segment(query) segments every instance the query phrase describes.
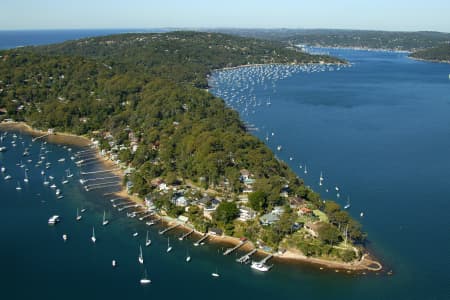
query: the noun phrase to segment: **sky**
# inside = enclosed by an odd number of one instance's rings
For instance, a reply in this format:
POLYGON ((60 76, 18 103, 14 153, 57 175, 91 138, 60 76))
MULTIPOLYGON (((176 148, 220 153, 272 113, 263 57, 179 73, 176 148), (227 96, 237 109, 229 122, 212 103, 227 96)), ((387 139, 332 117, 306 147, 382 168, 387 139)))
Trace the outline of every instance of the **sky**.
POLYGON ((450 0, 326 0, 221 0, 101 0, 0 0, 0 30, 35 29, 70 29, 125 28, 165 28, 169 27, 186 28, 216 28, 220 27, 247 28, 322 28, 345 29, 366 29, 399 31, 409 31, 428 30, 450 32, 450 0))

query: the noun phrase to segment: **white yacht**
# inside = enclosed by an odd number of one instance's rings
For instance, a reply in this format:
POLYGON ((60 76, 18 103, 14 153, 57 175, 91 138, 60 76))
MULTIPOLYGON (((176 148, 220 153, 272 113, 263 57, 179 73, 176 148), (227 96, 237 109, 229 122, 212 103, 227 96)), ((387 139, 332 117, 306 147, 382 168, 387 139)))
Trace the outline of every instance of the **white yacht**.
POLYGON ((140 249, 138 260, 140 264, 143 264, 144 262, 142 250, 142 247, 141 246, 139 247, 140 249))
POLYGON ((79 213, 78 207, 77 210, 76 220, 79 221, 83 218, 82 217, 79 213))
POLYGON ((168 237, 168 244, 166 252, 170 252, 172 249, 172 247, 170 245, 170 240, 168 237))
POLYGON ((109 224, 109 220, 106 219, 106 213, 104 210, 102 225, 105 226, 109 224))
POLYGON ((95 230, 93 226, 91 240, 94 244, 96 243, 95 230))
POLYGON ((146 239, 145 245, 146 247, 150 246, 151 242, 151 240, 149 238, 149 233, 147 230, 146 239))
POLYGON ((252 268, 259 271, 265 272, 269 271, 272 267, 272 265, 269 266, 264 264, 265 263, 256 262, 252 262, 251 267, 252 268))
POLYGON ((145 269, 143 278, 141 280, 140 278, 140 283, 143 285, 150 284, 151 282, 150 278, 149 280, 147 274, 147 270, 145 269))
POLYGON ((66 240, 67 242, 68 238, 67 234, 63 234, 62 237, 65 242, 66 240))
POLYGON ((60 221, 59 215, 53 215, 53 216, 49 218, 48 223, 50 225, 54 225, 60 221))
POLYGON ((191 258, 189 254, 189 252, 187 249, 186 260, 185 258, 186 262, 190 262, 191 260, 191 258))
POLYGON ((18 184, 16 188, 17 191, 18 189, 18 191, 22 189, 19 182, 18 183, 18 184))

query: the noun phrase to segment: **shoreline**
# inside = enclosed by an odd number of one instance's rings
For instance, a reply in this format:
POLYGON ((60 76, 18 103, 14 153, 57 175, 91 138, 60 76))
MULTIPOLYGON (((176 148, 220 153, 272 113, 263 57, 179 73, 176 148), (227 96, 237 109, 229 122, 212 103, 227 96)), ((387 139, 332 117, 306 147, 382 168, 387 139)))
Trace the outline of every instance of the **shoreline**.
MULTIPOLYGON (((361 260, 355 261, 348 263, 329 260, 323 258, 307 257, 298 251, 288 250, 283 253, 273 253, 274 259, 284 263, 297 262, 306 263, 312 266, 320 266, 321 270, 325 268, 339 272, 338 270, 354 271, 358 271, 362 272, 366 271, 377 272, 384 271, 381 263, 371 258, 369 253, 364 254, 361 260)), ((74 145, 83 147, 91 144, 91 140, 86 137, 68 133, 55 133, 45 137, 51 143, 74 145)), ((47 132, 32 128, 32 127, 24 122, 0 122, 0 129, 9 130, 17 130, 33 136, 41 136, 47 133, 47 132)), ((98 150, 96 154, 99 163, 123 180, 124 176, 122 169, 116 169, 120 166, 102 156, 98 150)), ((225 235, 217 236, 210 234, 208 240, 214 243, 234 246, 240 243, 240 239, 235 237, 225 235)), ((167 216, 156 214, 166 225, 175 224, 179 224, 181 230, 186 231, 194 229, 194 233, 201 236, 203 233, 196 230, 187 224, 167 216)), ((120 190, 114 193, 115 196, 126 198, 138 204, 142 205, 144 201, 135 195, 128 194, 127 190, 122 186, 120 190)), ((257 255, 268 255, 269 253, 254 246, 252 242, 249 241, 241 247, 240 250, 250 251, 252 249, 257 249, 257 255)))
POLYGON ((349 50, 368 51, 389 52, 398 53, 400 53, 409 54, 414 52, 407 50, 399 50, 387 48, 371 48, 361 47, 341 46, 329 46, 319 45, 301 44, 297 44, 296 47, 306 47, 323 48, 327 49, 344 50, 349 50))
POLYGON ((408 59, 409 58, 413 60, 432 63, 437 63, 450 64, 450 60, 438 60, 426 59, 415 57, 408 55, 408 59))

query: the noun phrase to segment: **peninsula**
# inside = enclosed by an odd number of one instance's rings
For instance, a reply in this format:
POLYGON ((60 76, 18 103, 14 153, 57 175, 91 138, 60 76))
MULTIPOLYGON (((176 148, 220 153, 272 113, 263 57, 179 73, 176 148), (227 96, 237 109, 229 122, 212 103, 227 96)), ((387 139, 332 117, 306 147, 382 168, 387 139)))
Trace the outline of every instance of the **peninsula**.
POLYGON ((173 32, 158 34, 128 34, 82 39, 59 44, 39 47, 28 47, 0 52, 0 107, 4 113, 0 118, 23 121, 35 128, 43 130, 50 128, 92 138, 103 153, 116 163, 126 166, 131 171, 124 180, 131 194, 146 200, 146 204, 163 215, 183 219, 201 233, 210 231, 228 236, 247 239, 266 251, 283 253, 290 258, 309 258, 311 262, 358 269, 370 269, 374 266, 359 263, 367 256, 364 244, 366 235, 356 221, 334 201, 323 199, 308 187, 283 161, 277 160, 271 150, 261 141, 249 133, 237 113, 225 105, 224 101, 207 92, 208 85, 207 78, 212 70, 243 65, 264 64, 345 64, 343 60, 327 56, 313 56, 279 42, 214 33, 184 32, 173 32))

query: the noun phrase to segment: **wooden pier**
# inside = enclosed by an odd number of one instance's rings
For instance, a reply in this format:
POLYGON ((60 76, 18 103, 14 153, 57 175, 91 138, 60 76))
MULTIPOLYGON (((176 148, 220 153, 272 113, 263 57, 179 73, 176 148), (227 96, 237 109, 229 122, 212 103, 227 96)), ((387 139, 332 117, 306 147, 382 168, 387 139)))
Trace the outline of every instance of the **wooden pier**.
POLYGON ((270 254, 258 262, 258 264, 264 264, 270 259, 273 257, 273 254, 270 254))
POLYGON ((194 243, 194 246, 198 246, 201 245, 202 242, 206 240, 209 236, 209 234, 206 234, 199 239, 199 240, 194 243))
POLYGON ((117 169, 103 170, 98 171, 84 172, 80 172, 80 174, 85 175, 96 174, 103 173, 112 172, 118 170, 120 170, 120 168, 115 168, 117 169))
POLYGON ((142 221, 147 218, 153 215, 153 213, 149 213, 141 217, 139 217, 139 220, 142 221))
POLYGON ((129 208, 137 207, 139 205, 135 204, 129 204, 131 205, 126 205, 119 208, 118 207, 118 211, 122 211, 129 208))
POLYGON ((184 240, 186 238, 194 232, 194 230, 192 230, 184 234, 178 238, 180 241, 184 240))
POLYGON ((236 250, 242 246, 247 242, 245 241, 240 241, 240 243, 235 246, 231 248, 226 249, 223 253, 223 255, 227 255, 231 253, 236 250))
POLYGON ((46 133, 46 134, 33 138, 32 137, 32 142, 38 141, 37 140, 45 137, 51 135, 51 133, 46 133))
POLYGON ((241 257, 235 260, 238 262, 241 263, 245 263, 249 262, 252 255, 257 252, 257 249, 254 249, 252 250, 246 254, 241 257))
POLYGON ((159 231, 159 234, 162 235, 167 232, 179 226, 180 226, 180 224, 177 224, 173 225, 169 227, 159 231))

